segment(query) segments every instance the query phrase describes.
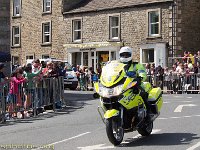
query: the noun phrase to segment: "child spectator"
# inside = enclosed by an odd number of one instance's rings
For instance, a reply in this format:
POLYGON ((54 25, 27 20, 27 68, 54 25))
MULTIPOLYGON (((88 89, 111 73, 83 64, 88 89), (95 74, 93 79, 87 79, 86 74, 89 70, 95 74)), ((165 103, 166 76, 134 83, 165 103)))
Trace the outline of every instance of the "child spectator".
POLYGON ((27 110, 31 105, 31 97, 34 98, 35 98, 35 89, 34 80, 33 82, 34 77, 38 76, 41 73, 42 69, 41 65, 37 72, 33 73, 32 72, 32 64, 27 64, 24 71, 24 75, 28 80, 27 85, 26 83, 25 94, 25 100, 26 98, 24 105, 24 107, 26 111, 24 111, 24 115, 25 117, 29 117, 29 115, 27 111, 27 110))
POLYGON ((27 81, 23 76, 23 70, 21 68, 17 68, 11 75, 10 84, 10 88, 9 93, 7 97, 8 108, 9 116, 8 115, 9 119, 12 115, 12 117, 17 117, 17 113, 16 112, 12 112, 16 109, 16 104, 19 103, 20 103, 20 99, 18 99, 19 90, 18 88, 19 84, 23 83, 27 81))
MULTIPOLYGON (((38 100, 37 107, 37 113, 42 113, 44 111, 42 107, 41 107, 43 103, 43 92, 42 90, 43 84, 42 80, 43 82, 42 78, 43 80, 43 74, 41 71, 39 75, 38 73, 38 75, 34 77, 36 82, 36 91, 38 100)), ((41 64, 39 59, 35 59, 32 63, 32 73, 36 73, 41 69, 42 65, 43 64, 41 64)))

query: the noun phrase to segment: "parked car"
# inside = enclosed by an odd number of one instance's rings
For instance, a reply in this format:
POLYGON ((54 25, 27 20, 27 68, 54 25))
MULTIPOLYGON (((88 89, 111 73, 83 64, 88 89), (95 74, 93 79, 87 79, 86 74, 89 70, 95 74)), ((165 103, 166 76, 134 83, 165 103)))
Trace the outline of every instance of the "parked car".
POLYGON ((75 90, 77 88, 78 84, 78 80, 76 74, 73 70, 68 70, 68 68, 65 76, 64 79, 64 88, 69 88, 71 90, 75 90))
POLYGON ((63 62, 65 63, 65 66, 67 66, 67 70, 64 78, 64 88, 69 88, 71 90, 76 90, 76 89, 78 85, 78 81, 76 73, 72 70, 72 66, 67 62, 63 62))

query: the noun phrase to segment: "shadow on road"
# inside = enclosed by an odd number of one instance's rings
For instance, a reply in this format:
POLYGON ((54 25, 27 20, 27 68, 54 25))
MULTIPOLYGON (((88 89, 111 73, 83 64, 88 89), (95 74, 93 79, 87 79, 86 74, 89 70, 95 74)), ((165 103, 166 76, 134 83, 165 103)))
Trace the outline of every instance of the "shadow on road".
POLYGON ((164 133, 160 134, 153 134, 147 137, 143 137, 135 139, 131 138, 124 141, 128 143, 127 144, 123 144, 118 147, 124 147, 147 146, 163 146, 178 145, 182 145, 191 143, 193 140, 198 139, 200 138, 200 137, 197 137, 197 134, 191 133, 164 133))
POLYGON ((86 92, 72 91, 68 91, 68 92, 64 94, 64 104, 62 108, 63 109, 56 109, 55 113, 53 110, 46 110, 46 112, 40 114, 35 117, 26 118, 22 119, 15 119, 9 120, 2 124, 0 124, 0 127, 3 126, 16 125, 14 124, 21 123, 32 123, 38 120, 44 120, 48 118, 52 118, 61 115, 66 115, 71 113, 80 109, 83 109, 86 105, 90 105, 88 103, 88 101, 96 100, 93 97, 93 92, 86 92))

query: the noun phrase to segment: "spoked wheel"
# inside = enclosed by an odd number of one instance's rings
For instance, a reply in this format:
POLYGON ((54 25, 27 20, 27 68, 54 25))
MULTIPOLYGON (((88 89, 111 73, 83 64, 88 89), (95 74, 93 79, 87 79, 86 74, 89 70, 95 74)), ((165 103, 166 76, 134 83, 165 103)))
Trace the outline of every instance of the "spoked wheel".
POLYGON ((119 120, 112 118, 108 118, 110 119, 106 119, 105 124, 106 122, 106 130, 109 141, 114 145, 118 145, 122 142, 124 135, 124 130, 121 125, 121 122, 119 120))
POLYGON ((138 129, 137 128, 138 133, 142 135, 143 136, 149 136, 151 133, 153 129, 153 122, 149 122, 145 124, 144 123, 143 127, 142 127, 138 129))

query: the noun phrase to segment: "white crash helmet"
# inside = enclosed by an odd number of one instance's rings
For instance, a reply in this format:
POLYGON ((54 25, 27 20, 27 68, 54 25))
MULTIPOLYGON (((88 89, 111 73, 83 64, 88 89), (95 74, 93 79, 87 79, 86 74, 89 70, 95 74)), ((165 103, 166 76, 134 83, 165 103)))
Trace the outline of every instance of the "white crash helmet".
POLYGON ((132 60, 132 54, 133 56, 132 48, 128 47, 122 47, 119 52, 119 57, 121 62, 123 63, 127 63, 132 60))

